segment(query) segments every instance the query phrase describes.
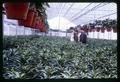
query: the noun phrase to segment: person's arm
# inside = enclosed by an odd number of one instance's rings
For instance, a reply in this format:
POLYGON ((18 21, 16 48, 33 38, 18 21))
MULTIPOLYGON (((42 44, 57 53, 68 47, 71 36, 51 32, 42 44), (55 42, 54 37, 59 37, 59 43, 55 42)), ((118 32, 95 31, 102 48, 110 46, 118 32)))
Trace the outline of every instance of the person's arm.
POLYGON ((71 35, 71 41, 74 41, 73 32, 71 35))
POLYGON ((78 35, 78 40, 80 43, 80 32, 78 35))

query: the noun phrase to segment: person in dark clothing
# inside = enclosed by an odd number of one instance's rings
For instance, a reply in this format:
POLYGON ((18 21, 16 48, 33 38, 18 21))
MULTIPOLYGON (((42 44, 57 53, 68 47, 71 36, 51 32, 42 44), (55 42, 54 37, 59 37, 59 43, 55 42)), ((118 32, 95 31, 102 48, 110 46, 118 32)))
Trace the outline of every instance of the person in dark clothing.
POLYGON ((81 32, 80 38, 80 42, 85 43, 86 45, 87 41, 87 35, 83 32, 81 32))

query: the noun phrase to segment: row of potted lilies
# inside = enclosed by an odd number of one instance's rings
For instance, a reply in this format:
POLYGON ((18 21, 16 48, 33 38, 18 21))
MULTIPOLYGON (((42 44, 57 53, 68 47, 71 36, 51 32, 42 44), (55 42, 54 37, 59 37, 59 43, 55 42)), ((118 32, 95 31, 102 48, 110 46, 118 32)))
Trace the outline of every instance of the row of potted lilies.
POLYGON ((7 2, 5 3, 4 4, 4 8, 8 19, 13 19, 18 20, 18 24, 21 26, 30 27, 28 28, 38 29, 42 32, 47 32, 49 27, 47 20, 47 16, 45 10, 46 12, 46 8, 50 6, 49 5, 47 2, 41 3, 42 2, 31 3, 25 2, 17 3, 7 2))
POLYGON ((110 19, 106 19, 104 20, 97 20, 93 23, 86 24, 82 26, 81 25, 77 25, 76 28, 80 28, 78 29, 83 30, 86 32, 95 32, 95 31, 104 33, 106 29, 107 32, 111 32, 113 30, 114 33, 117 33, 117 21, 115 20, 110 19))

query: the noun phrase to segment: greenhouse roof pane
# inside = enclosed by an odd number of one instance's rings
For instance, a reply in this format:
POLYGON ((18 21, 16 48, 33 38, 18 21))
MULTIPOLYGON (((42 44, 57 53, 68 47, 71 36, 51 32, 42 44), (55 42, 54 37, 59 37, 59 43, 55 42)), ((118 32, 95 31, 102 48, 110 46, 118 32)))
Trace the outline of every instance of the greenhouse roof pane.
POLYGON ((77 25, 79 24, 83 24, 88 22, 88 21, 90 22, 91 20, 102 19, 108 18, 115 19, 117 18, 117 5, 114 3, 49 3, 50 7, 50 8, 47 9, 48 20, 50 20, 54 18, 59 16, 65 18, 71 22, 77 25), (112 14, 113 13, 115 14, 112 14))

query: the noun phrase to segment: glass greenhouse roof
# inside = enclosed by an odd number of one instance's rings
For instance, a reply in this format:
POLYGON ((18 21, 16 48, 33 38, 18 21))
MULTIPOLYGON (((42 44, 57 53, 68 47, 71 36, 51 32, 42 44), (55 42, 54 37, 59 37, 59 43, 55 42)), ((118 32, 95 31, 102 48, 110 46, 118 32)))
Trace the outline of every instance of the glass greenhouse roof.
POLYGON ((49 3, 50 7, 49 9, 48 7, 46 12, 48 16, 48 20, 50 25, 50 27, 55 28, 62 28, 61 25, 64 25, 62 24, 64 23, 60 23, 64 21, 65 26, 66 25, 69 27, 63 27, 64 28, 66 28, 71 27, 69 26, 79 25, 79 24, 81 25, 89 23, 99 19, 99 20, 103 20, 107 18, 113 19, 117 19, 117 7, 116 3, 49 3), (66 21, 67 19, 67 23, 65 23, 66 21), (65 19, 65 21, 63 20, 65 19), (52 24, 51 22, 52 20, 52 24))

